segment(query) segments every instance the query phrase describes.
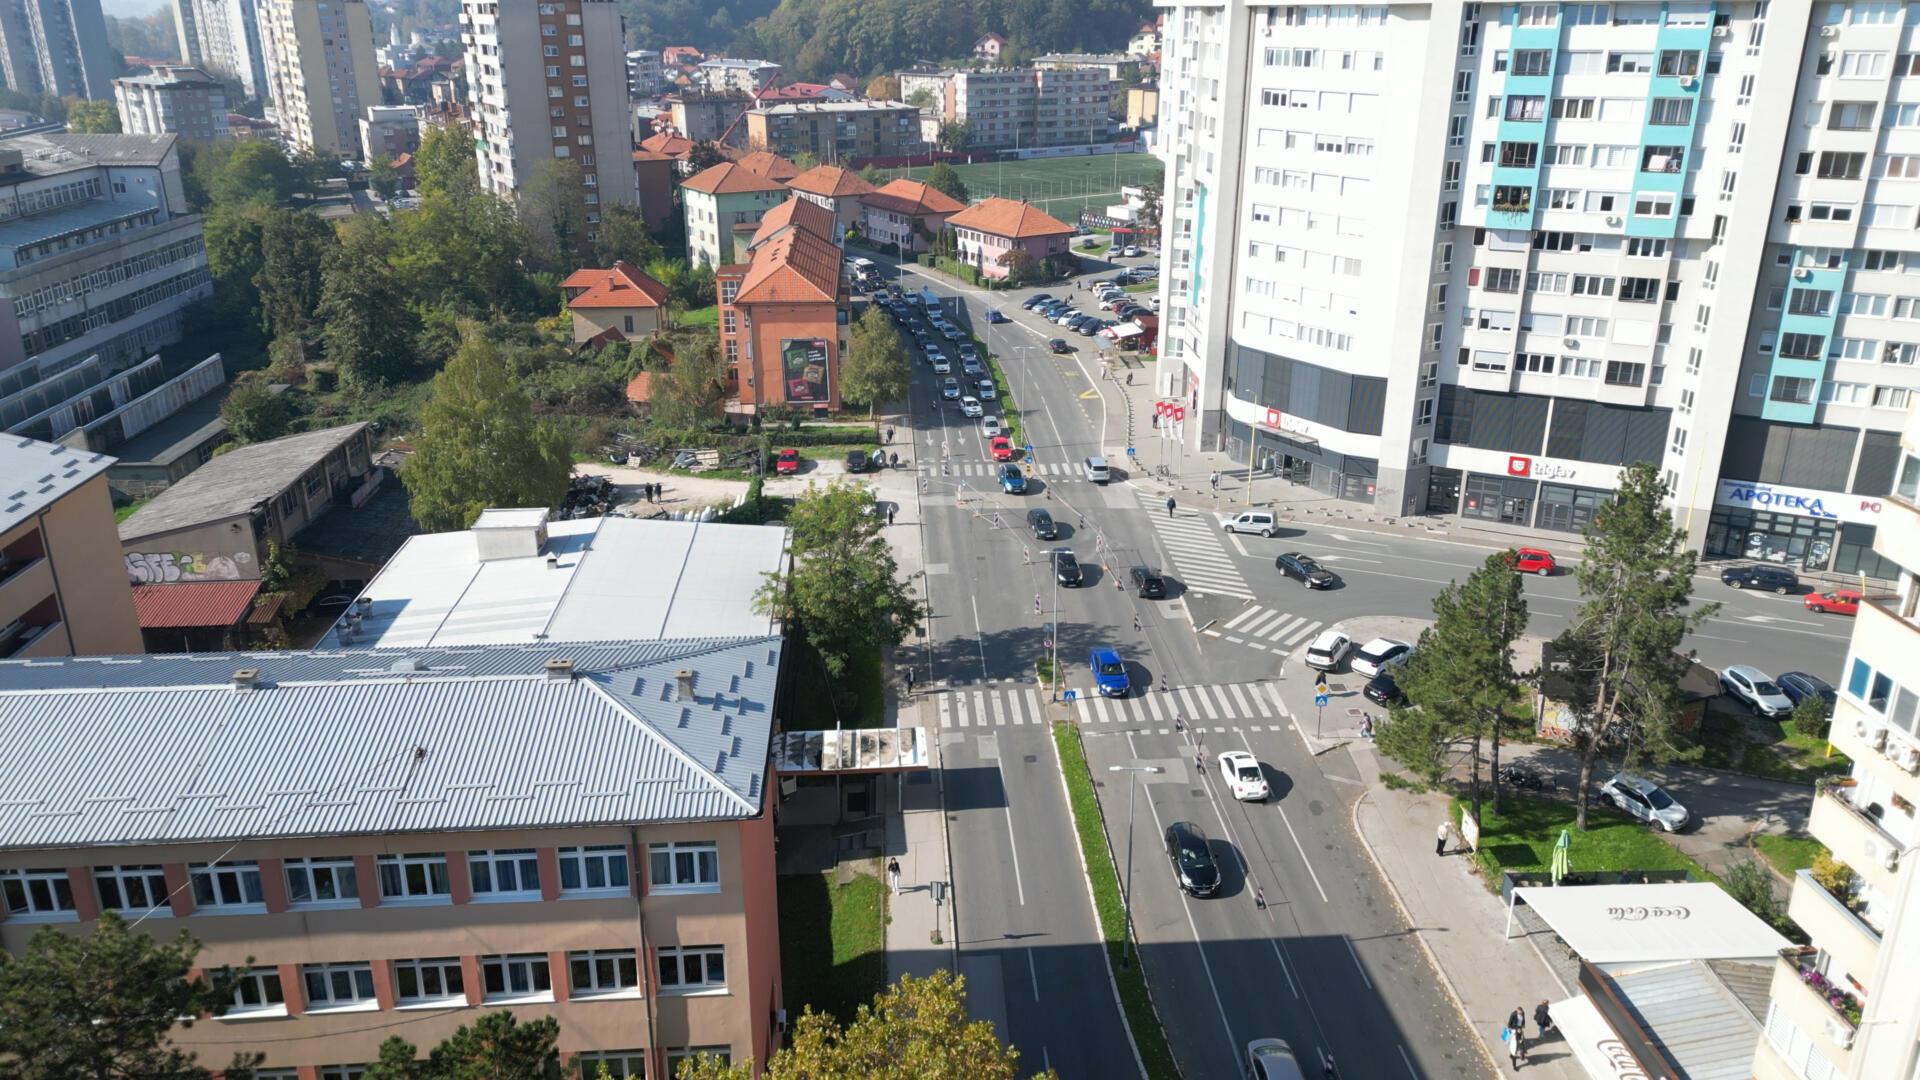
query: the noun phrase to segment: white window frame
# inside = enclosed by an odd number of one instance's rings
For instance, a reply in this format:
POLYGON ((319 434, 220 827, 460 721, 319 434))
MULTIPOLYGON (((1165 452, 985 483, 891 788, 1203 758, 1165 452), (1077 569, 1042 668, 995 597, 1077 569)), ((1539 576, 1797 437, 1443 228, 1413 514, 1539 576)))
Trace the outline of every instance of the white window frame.
POLYGON ((605 1064, 610 1080, 645 1080, 649 1052, 644 1049, 581 1052, 573 1056, 573 1062, 577 1063, 580 1080, 597 1080, 600 1065, 605 1064))
POLYGON ((550 957, 544 953, 481 956, 483 1004, 504 1004, 550 1002, 555 1000, 549 969, 550 957), (511 987, 515 971, 523 971, 526 990, 516 990, 511 987), (489 977, 497 974, 502 988, 499 992, 488 989, 489 977), (547 986, 544 990, 536 987, 542 976, 546 978, 547 986))
POLYGON ((101 910, 148 913, 158 916, 171 915, 170 889, 166 884, 163 866, 158 865, 115 865, 94 867, 94 883, 101 910), (110 885, 121 903, 110 903, 103 885, 110 885), (145 899, 129 900, 130 892, 142 894, 145 899))
POLYGON ((371 964, 366 962, 304 964, 300 966, 301 990, 308 1013, 327 1012, 372 1011, 379 1008, 371 964), (317 996, 312 992, 312 981, 317 977, 326 990, 325 994, 317 996), (336 992, 343 983, 350 992, 336 997, 336 992))
POLYGON ((663 947, 656 950, 656 983, 662 995, 688 995, 724 992, 727 988, 725 948, 718 945, 663 947), (688 970, 697 970, 700 978, 691 981, 687 979, 688 970), (719 976, 716 980, 711 974, 718 961, 719 976))
POLYGON ((450 876, 445 853, 409 853, 378 856, 377 866, 381 904, 410 905, 451 903, 450 876), (390 877, 400 890, 396 893, 389 891, 390 877), (434 872, 437 867, 439 891, 434 890, 434 872))
POLYGON ((467 860, 471 900, 479 903, 536 900, 541 898, 537 850, 529 849, 500 849, 468 851, 467 860), (511 879, 515 887, 507 890, 499 886, 503 876, 511 879), (526 886, 530 875, 532 883, 531 887, 526 886))
POLYGON ((648 854, 650 890, 655 893, 703 893, 720 891, 718 844, 711 841, 684 841, 649 844, 648 854), (711 881, 704 879, 700 872, 703 855, 708 855, 713 873, 711 881), (693 871, 686 878, 682 878, 683 859, 689 860, 684 865, 693 871), (666 870, 665 881, 659 872, 666 870))
POLYGON ((257 863, 252 861, 189 864, 188 873, 196 910, 217 913, 257 913, 266 911, 263 888, 257 863), (212 898, 203 899, 203 885, 212 898), (247 899, 249 893, 257 895, 259 899, 247 899))
POLYGON ((361 902, 358 889, 357 872, 352 857, 314 857, 285 860, 284 865, 288 902, 291 909, 322 909, 359 907, 361 902), (321 882, 327 883, 326 888, 336 895, 330 897, 319 897, 321 882), (343 883, 349 888, 351 895, 341 895, 340 890, 343 883), (306 899, 297 898, 300 891, 306 892, 306 899))
POLYGON ((74 921, 79 918, 71 889, 71 879, 65 869, 0 869, 0 896, 4 896, 9 921, 74 921), (64 892, 65 904, 60 903, 64 892), (16 905, 16 893, 20 901, 16 905))
POLYGON ((591 998, 640 997, 640 983, 637 952, 633 949, 569 951, 567 955, 570 999, 591 998), (630 974, 631 981, 621 981, 630 974))
POLYGON ((254 967, 235 972, 235 989, 233 1005, 221 1016, 225 1019, 242 1018, 257 1018, 287 1015, 283 988, 278 967, 254 967))
POLYGON ((624 844, 565 847, 558 849, 560 892, 561 897, 604 897, 629 895, 631 872, 629 852, 624 844), (568 886, 570 868, 577 884, 568 886), (591 884, 597 874, 602 884, 591 884), (618 859, 618 874, 614 864, 618 859))
POLYGON ((462 964, 458 956, 414 959, 393 960, 391 970, 396 1008, 428 1008, 464 1006, 467 1002, 462 964), (412 975, 416 993, 408 994, 403 987, 405 975, 412 975), (449 989, 449 972, 459 982, 458 988, 449 989), (437 983, 440 990, 436 993, 424 992, 427 987, 437 983))

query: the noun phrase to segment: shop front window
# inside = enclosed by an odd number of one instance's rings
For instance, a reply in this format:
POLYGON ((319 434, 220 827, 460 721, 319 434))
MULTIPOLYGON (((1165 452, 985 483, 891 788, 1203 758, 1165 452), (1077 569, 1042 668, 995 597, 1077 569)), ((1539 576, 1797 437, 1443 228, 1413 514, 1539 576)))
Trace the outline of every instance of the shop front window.
POLYGON ((1536 524, 1538 528, 1575 533, 1583 532, 1590 521, 1593 513, 1610 494, 1604 490, 1543 483, 1540 493, 1540 505, 1536 524))
POLYGON ((1462 516, 1512 525, 1530 525, 1536 485, 1533 481, 1474 474, 1468 474, 1465 485, 1465 496, 1461 511, 1462 516))
POLYGON ((1870 525, 1849 523, 1840 526, 1839 541, 1833 567, 1834 572, 1880 579, 1891 581, 1899 578, 1900 566, 1871 549, 1877 529, 1870 525))
POLYGON ((1836 523, 1830 520, 1739 509, 1715 510, 1710 520, 1706 549, 1709 556, 1768 563, 1806 570, 1827 570, 1833 558, 1836 536, 1836 523))

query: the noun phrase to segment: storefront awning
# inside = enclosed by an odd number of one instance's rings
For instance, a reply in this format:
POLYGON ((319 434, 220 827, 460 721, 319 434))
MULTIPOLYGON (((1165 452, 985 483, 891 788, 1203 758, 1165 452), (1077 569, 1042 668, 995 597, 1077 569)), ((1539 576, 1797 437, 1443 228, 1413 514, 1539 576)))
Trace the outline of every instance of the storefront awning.
POLYGON ((1713 883, 1680 883, 1515 887, 1511 893, 1516 901, 1526 903, 1580 957, 1596 965, 1690 959, 1771 958, 1791 943, 1713 883))
POLYGON ((776 772, 783 775, 868 773, 928 768, 927 739, 924 727, 820 730, 776 733, 771 749, 776 772))
POLYGON ((1122 339, 1138 335, 1144 332, 1143 328, 1136 323, 1130 321, 1115 325, 1110 330, 1111 335, 1117 339, 1122 339))

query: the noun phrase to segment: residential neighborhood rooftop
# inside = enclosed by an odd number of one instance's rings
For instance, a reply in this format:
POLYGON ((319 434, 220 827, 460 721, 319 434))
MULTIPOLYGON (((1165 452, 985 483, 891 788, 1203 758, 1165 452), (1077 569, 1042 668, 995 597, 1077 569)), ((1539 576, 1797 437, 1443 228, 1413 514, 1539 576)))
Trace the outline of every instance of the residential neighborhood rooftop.
POLYGON ((690 177, 683 183, 682 188, 713 195, 787 190, 786 185, 732 162, 720 162, 690 177))
POLYGON ((1072 228, 1029 204, 1000 197, 989 197, 973 204, 947 220, 953 228, 970 229, 1006 238, 1020 238, 1049 235, 1071 235, 1072 228))

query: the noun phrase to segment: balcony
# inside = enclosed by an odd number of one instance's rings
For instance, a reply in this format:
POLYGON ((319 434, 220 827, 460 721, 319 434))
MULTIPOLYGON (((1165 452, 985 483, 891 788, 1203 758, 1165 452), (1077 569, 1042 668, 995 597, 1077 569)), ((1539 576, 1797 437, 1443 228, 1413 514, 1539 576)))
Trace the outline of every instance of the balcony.
POLYGON ((1849 1070, 1851 1049, 1857 1030, 1862 1004, 1850 989, 1838 987, 1812 967, 1819 951, 1808 946, 1782 949, 1770 989, 1770 999, 1814 1044, 1820 1054, 1844 1076, 1849 1070))
POLYGON ((1836 785, 1821 788, 1815 798, 1809 822, 1809 833, 1828 847, 1836 859, 1847 864, 1874 889, 1887 896, 1897 895, 1897 871, 1904 844, 1885 829, 1879 820, 1854 804, 1851 787, 1836 785))
POLYGON ((1871 972, 1875 970, 1882 937, 1881 932, 1843 899, 1832 894, 1806 869, 1797 873, 1788 906, 1788 914, 1795 924, 1801 927, 1818 947, 1831 955, 1842 969, 1854 972, 1871 972))

